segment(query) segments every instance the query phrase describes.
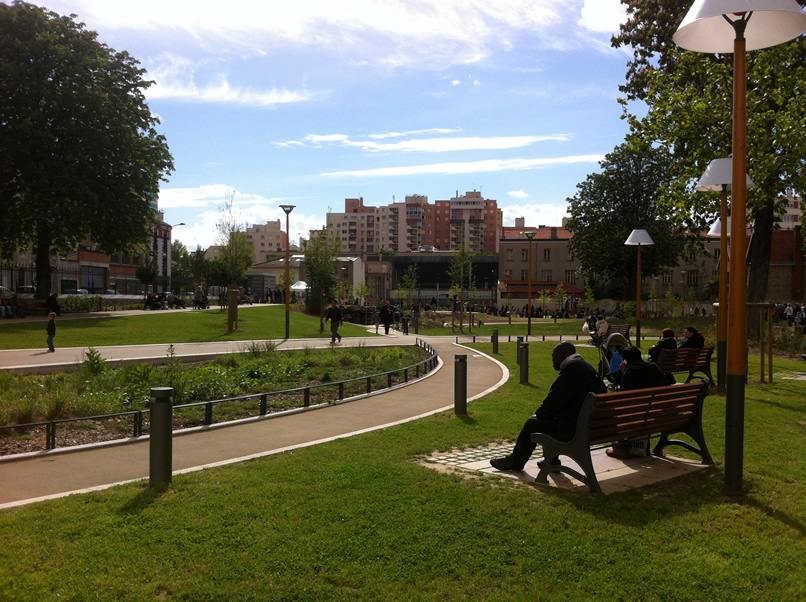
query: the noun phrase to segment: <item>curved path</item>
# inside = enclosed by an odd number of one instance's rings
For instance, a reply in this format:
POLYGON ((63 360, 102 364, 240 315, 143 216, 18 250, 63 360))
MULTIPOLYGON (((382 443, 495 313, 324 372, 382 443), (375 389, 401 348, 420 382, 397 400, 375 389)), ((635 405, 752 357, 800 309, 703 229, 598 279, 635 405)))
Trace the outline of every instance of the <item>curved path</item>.
MULTIPOLYGON (((467 400, 481 397, 502 385, 510 375, 504 365, 490 357, 454 343, 455 337, 429 337, 427 341, 437 349, 441 360, 440 367, 427 376, 413 383, 349 402, 312 408, 307 411, 217 426, 175 435, 173 439, 173 472, 178 474, 274 454, 394 425, 453 408, 454 390, 454 359, 456 354, 466 354, 468 363, 467 400)), ((0 509, 71 494, 106 488, 118 484, 148 478, 149 468, 149 440, 145 437, 135 442, 122 444, 105 444, 0 458, 0 509)), ((51 354, 36 350, 0 351, 0 369, 9 370, 50 366, 55 370, 82 360, 85 348, 59 349, 51 354)), ((109 361, 143 361, 165 357, 167 345, 161 344, 95 348, 109 361)), ((174 344, 175 353, 180 356, 204 357, 237 351, 245 344, 227 343, 174 344)), ((414 344, 415 336, 393 335, 388 337, 344 338, 342 345, 369 345, 414 344)), ((282 341, 277 348, 327 347, 330 343, 325 339, 282 341)))

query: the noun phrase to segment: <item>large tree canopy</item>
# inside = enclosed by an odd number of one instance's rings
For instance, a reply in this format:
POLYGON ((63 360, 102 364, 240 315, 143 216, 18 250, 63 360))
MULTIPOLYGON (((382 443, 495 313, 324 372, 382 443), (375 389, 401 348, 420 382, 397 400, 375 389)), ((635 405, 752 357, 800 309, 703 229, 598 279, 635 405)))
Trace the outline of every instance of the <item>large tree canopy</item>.
MULTIPOLYGON (((142 79, 145 72, 128 53, 114 51, 96 40, 97 35, 72 19, 23 2, 16 2, 11 6, 0 4, 0 216, 0 249, 7 256, 32 243, 37 259, 37 281, 49 283, 49 255, 52 250, 66 250, 88 237, 106 253, 131 249, 147 241, 148 229, 155 217, 148 198, 158 192, 159 181, 174 169, 165 138, 154 129, 159 120, 149 111, 143 92, 152 82, 142 79)), ((40 292, 47 296, 47 286, 40 286, 40 292)))
MULTIPOLYGON (((627 84, 622 88, 630 99, 643 99, 650 109, 644 118, 628 114, 633 134, 652 144, 664 145, 671 150, 673 160, 669 166, 673 181, 661 198, 661 211, 669 218, 678 217, 691 232, 702 232, 719 213, 718 196, 693 192, 694 184, 712 159, 730 156, 732 151, 733 56, 698 53, 683 51, 672 42, 673 35, 691 5, 689 0, 622 0, 628 7, 629 18, 612 41, 614 46, 630 45, 634 52, 634 60, 630 63, 627 84)), ((753 239, 750 249, 749 301, 759 301, 766 297, 772 233, 781 207, 779 199, 788 187, 802 192, 806 187, 806 99, 802 86, 806 78, 806 38, 763 50, 750 52, 747 56, 747 133, 748 171, 756 185, 748 191, 748 219, 753 225, 753 239)))
POLYGON ((581 263, 586 274, 613 281, 632 282, 633 286, 625 291, 634 290, 637 261, 636 248, 624 244, 633 229, 647 229, 655 244, 642 249, 642 276, 656 276, 675 264, 683 248, 683 230, 670 225, 668 221, 658 218, 657 203, 663 188, 668 185, 669 155, 662 147, 654 148, 636 141, 629 140, 610 152, 600 164, 601 172, 592 174, 577 186, 578 193, 568 200, 571 218, 566 227, 575 234, 568 246, 581 263))

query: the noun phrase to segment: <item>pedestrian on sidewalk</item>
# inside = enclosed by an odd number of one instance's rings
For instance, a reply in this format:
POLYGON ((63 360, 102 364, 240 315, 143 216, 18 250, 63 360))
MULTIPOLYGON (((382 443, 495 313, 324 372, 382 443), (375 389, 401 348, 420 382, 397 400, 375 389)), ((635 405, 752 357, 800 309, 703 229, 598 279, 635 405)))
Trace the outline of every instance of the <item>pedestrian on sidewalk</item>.
POLYGON ((46 327, 48 350, 48 352, 55 352, 54 342, 54 338, 56 333, 56 325, 55 321, 56 313, 51 311, 48 315, 49 320, 46 327))
POLYGON ((340 343, 342 336, 338 333, 338 329, 342 321, 342 314, 336 300, 333 299, 330 306, 327 311, 325 319, 326 323, 330 319, 331 335, 331 343, 335 343, 337 338, 340 343))
POLYGON ((393 311, 389 300, 386 300, 379 313, 379 321, 384 327, 385 334, 388 335, 390 326, 393 316, 393 311))

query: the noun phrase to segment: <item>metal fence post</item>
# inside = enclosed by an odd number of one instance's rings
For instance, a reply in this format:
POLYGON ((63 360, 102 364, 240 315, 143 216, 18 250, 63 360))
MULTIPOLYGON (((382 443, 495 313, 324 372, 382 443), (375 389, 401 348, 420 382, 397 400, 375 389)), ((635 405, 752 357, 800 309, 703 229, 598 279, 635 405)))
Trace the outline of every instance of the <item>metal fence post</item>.
POLYGON ((518 343, 518 354, 520 369, 520 384, 529 384, 529 343, 518 343))
POLYGON ((150 472, 150 487, 161 487, 172 484, 172 399, 173 387, 157 387, 150 390, 151 399, 150 454, 149 460, 150 472))
POLYGON ((455 356, 454 377, 454 411, 456 415, 467 415, 467 354, 458 354, 455 356))
POLYGON ((499 330, 497 329, 493 329, 492 339, 493 349, 493 354, 497 354, 499 353, 498 349, 499 337, 499 330))

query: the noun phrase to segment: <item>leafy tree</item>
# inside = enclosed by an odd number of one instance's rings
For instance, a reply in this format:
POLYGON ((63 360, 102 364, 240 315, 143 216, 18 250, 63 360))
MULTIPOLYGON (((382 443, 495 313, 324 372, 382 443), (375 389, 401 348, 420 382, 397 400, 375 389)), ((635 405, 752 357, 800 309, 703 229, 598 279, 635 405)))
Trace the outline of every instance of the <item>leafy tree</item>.
POLYGON ((206 282, 210 282, 211 266, 211 261, 205 257, 205 251, 198 244, 196 250, 188 254, 187 260, 188 264, 187 267, 191 280, 196 286, 206 282))
POLYGON ((589 275, 594 273, 613 282, 626 276, 635 284, 637 261, 635 248, 624 244, 633 229, 647 229, 655 244, 642 248, 642 276, 652 276, 676 264, 683 247, 684 236, 681 228, 670 227, 667 221, 659 219, 657 203, 662 189, 668 185, 669 154, 662 148, 649 146, 637 140, 629 140, 617 147, 600 162, 601 172, 589 175, 584 182, 577 185, 578 193, 568 200, 571 217, 566 227, 575 234, 568 246, 581 263, 583 272, 589 275))
POLYGON ((590 280, 586 280, 583 294, 581 300, 585 308, 587 314, 588 308, 592 307, 596 299, 592 288, 590 282, 590 280))
POLYGON ((234 208, 234 194, 230 194, 222 203, 217 224, 217 235, 220 252, 219 259, 222 265, 227 285, 239 285, 246 277, 246 273, 249 267, 253 262, 253 247, 246 234, 246 225, 240 221, 238 213, 234 208))
MULTIPOLYGON (((614 46, 630 46, 635 54, 623 89, 630 99, 643 99, 650 109, 643 119, 629 113, 629 105, 624 105, 633 133, 650 144, 659 144, 673 150, 670 166, 671 184, 660 197, 659 210, 665 218, 678 222, 694 233, 705 231, 719 213, 719 194, 694 193, 693 185, 713 158, 728 157, 732 151, 731 123, 732 117, 733 56, 682 51, 672 41, 672 36, 690 6, 689 0, 626 0, 630 17, 612 41, 614 46)), ((806 190, 806 97, 802 92, 802 82, 806 80, 806 39, 802 36, 792 42, 747 54, 747 137, 748 171, 755 184, 748 192, 748 221, 753 223, 753 239, 748 251, 750 263, 748 301, 761 301, 767 294, 772 233, 782 208, 779 198, 786 188, 806 190)), ((753 328, 758 320, 748 319, 748 327, 753 328)))
POLYGON ((374 293, 374 289, 370 286, 364 281, 360 281, 356 286, 354 290, 354 294, 363 302, 365 297, 370 296, 374 293))
POLYGON ((171 246, 171 288, 178 292, 187 288, 191 280, 188 268, 189 262, 189 254, 186 247, 181 241, 173 240, 171 246))
POLYGON ((476 254, 469 243, 465 242, 455 248, 453 257, 449 267, 448 272, 452 288, 455 287, 459 290, 459 295, 462 296, 465 289, 470 289, 474 287, 472 270, 473 260, 476 254))
POLYGON ((307 312, 317 314, 323 309, 323 297, 326 306, 328 298, 333 298, 336 282, 336 277, 335 273, 337 256, 340 250, 340 241, 336 238, 329 242, 326 235, 311 236, 305 248, 305 278, 310 286, 310 291, 305 300, 307 312))
POLYGON ((412 263, 406 270, 403 275, 400 289, 404 292, 404 296, 407 300, 408 305, 412 306, 412 296, 414 292, 419 286, 419 274, 418 265, 412 263))
POLYGON ((158 274, 158 267, 155 258, 149 254, 145 254, 143 262, 135 268, 135 275, 145 287, 152 285, 156 281, 158 274))
MULTIPOLYGON (((67 252, 87 237, 104 252, 133 251, 147 241, 149 227, 157 220, 148 200, 158 192, 159 183, 174 167, 165 139, 155 128, 159 122, 145 103, 144 91, 153 83, 143 79, 145 72, 128 53, 116 51, 97 41, 97 33, 86 30, 83 24, 23 1, 10 5, 0 4, 0 189, 0 251, 8 258, 19 248, 31 245, 36 257, 37 282, 50 282, 50 256, 53 251, 67 252)), ((39 286, 38 296, 48 295, 49 286, 39 286)))

